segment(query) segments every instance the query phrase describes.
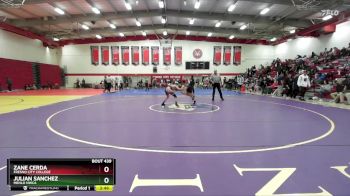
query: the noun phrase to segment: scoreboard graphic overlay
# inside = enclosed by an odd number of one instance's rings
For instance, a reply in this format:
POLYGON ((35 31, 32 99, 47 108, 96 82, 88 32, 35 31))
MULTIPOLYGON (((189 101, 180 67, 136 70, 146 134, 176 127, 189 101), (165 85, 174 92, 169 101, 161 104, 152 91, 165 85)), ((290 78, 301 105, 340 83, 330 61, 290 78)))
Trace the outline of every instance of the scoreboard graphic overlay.
POLYGON ((115 159, 109 158, 92 158, 88 159, 7 159, 7 183, 9 186, 11 191, 46 191, 50 190, 65 191, 112 191, 115 184, 115 159))

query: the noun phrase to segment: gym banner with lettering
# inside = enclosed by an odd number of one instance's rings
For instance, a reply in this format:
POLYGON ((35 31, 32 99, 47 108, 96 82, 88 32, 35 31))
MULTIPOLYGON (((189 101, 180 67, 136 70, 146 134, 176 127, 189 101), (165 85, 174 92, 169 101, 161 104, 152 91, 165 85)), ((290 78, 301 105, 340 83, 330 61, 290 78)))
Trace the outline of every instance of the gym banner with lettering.
POLYGON ((224 57, 223 61, 225 65, 230 65, 231 63, 231 46, 224 46, 224 57))
POLYGON ((236 46, 232 47, 234 48, 234 53, 233 64, 236 65, 240 65, 241 63, 241 46, 236 46))
POLYGON ((222 48, 221 46, 214 46, 214 53, 213 64, 215 65, 219 65, 221 64, 222 48))
POLYGON ((103 65, 109 65, 110 59, 109 54, 110 54, 109 50, 109 46, 101 46, 101 50, 102 62, 103 65))
POLYGON ((181 65, 182 63, 182 47, 174 47, 175 64, 177 65, 181 65))
POLYGON ((129 46, 121 46, 122 60, 122 64, 125 65, 129 65, 130 61, 129 56, 129 46))
POLYGON ((164 65, 170 65, 171 63, 171 47, 163 47, 163 59, 164 65))
POLYGON ((119 65, 119 46, 112 46, 111 48, 112 64, 115 65, 119 65))
POLYGON ((99 65, 99 47, 97 46, 91 46, 91 63, 94 65, 99 65))
POLYGON ((151 46, 152 58, 152 64, 155 65, 159 65, 159 47, 157 46, 153 46, 152 48, 151 46))
POLYGON ((139 65, 140 61, 139 54, 139 46, 133 46, 131 47, 132 59, 132 64, 135 65, 139 65))
POLYGON ((141 47, 142 53, 142 64, 145 65, 149 65, 149 47, 147 46, 143 46, 141 47))

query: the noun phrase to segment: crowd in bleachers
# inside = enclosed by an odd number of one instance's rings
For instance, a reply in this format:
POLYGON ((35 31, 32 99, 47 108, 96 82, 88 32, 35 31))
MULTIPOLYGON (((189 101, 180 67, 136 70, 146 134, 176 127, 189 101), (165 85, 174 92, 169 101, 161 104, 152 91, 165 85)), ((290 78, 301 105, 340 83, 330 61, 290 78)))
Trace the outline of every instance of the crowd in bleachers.
POLYGON ((236 77, 234 84, 239 87, 244 84, 246 91, 264 94, 272 94, 273 96, 277 96, 304 99, 303 89, 301 85, 302 82, 300 78, 307 80, 303 75, 303 71, 310 81, 310 85, 306 85, 307 94, 305 97, 308 99, 331 99, 337 103, 345 103, 350 104, 350 42, 348 46, 341 49, 335 47, 328 50, 327 48, 322 52, 318 54, 312 52, 310 56, 303 56, 299 55, 294 59, 290 59, 282 60, 278 58, 273 61, 270 66, 264 66, 260 65, 260 67, 253 66, 240 76, 236 77), (239 79, 242 84, 238 84, 239 79), (244 81, 242 83, 242 77, 244 81))

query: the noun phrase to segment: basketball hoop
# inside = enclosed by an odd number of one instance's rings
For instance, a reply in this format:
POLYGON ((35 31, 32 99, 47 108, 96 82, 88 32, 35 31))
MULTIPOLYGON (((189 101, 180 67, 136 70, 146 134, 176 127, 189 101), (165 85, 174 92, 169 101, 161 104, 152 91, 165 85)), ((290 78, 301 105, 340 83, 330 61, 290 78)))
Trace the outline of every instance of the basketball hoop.
POLYGON ((25 2, 25 0, 0 0, 0 8, 20 8, 25 2))
POLYGON ((168 34, 169 35, 163 36, 165 35, 157 35, 158 41, 159 39, 160 47, 163 48, 167 48, 171 47, 170 48, 172 47, 172 43, 173 39, 176 35, 175 34, 173 38, 172 36, 168 34))

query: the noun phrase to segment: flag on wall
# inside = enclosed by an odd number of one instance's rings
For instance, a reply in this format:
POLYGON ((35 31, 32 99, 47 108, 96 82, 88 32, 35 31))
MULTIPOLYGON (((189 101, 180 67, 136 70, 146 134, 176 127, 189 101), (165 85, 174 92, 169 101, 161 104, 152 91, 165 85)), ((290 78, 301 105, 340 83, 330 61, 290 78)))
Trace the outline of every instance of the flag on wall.
POLYGON ((121 46, 122 60, 122 64, 125 65, 129 65, 129 46, 121 46))
POLYGON ((112 46, 111 48, 112 64, 115 65, 119 65, 119 46, 112 46))
POLYGON ((234 49, 234 53, 233 64, 236 65, 240 65, 241 63, 241 46, 234 46, 233 49, 234 49))
POLYGON ((142 53, 142 64, 145 65, 149 65, 149 47, 147 46, 143 46, 141 47, 142 53))
POLYGON ((159 47, 157 46, 153 46, 152 48, 151 46, 152 58, 152 64, 155 65, 159 65, 159 47))
POLYGON ((140 56, 139 53, 139 46, 133 46, 131 47, 132 57, 132 64, 135 65, 139 65, 139 59, 140 61, 139 56, 140 56))
POLYGON ((224 46, 224 57, 223 61, 225 65, 230 65, 231 63, 231 46, 224 46))
POLYGON ((109 46, 101 46, 102 63, 104 65, 109 65, 109 46))
POLYGON ((182 63, 182 47, 174 47, 174 51, 175 55, 174 54, 175 58, 175 64, 177 65, 181 65, 182 63))
POLYGON ((214 55, 213 64, 216 65, 220 65, 221 63, 221 58, 222 54, 221 56, 222 51, 222 47, 220 46, 214 46, 214 55))
POLYGON ((171 47, 163 47, 163 59, 164 65, 170 65, 171 63, 171 47))
POLYGON ((91 63, 94 65, 98 65, 99 63, 99 47, 97 46, 91 46, 91 63))

